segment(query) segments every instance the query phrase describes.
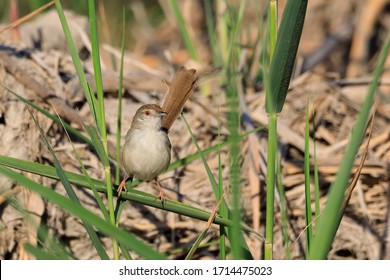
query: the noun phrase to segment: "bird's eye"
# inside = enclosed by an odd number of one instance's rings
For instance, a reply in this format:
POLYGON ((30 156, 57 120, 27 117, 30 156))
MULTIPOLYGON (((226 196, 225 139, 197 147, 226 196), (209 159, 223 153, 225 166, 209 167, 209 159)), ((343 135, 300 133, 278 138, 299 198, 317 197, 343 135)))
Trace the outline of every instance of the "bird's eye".
POLYGON ((148 116, 150 115, 150 111, 148 109, 146 112, 145 110, 145 115, 148 116))

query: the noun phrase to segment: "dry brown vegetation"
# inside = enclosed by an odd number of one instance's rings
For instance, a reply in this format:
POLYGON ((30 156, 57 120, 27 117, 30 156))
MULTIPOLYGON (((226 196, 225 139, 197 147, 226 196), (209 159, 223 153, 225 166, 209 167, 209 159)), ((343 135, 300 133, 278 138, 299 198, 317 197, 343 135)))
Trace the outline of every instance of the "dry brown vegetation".
MULTIPOLYGON (((321 188, 321 205, 325 205, 327 190, 338 169, 353 124, 366 93, 374 64, 385 35, 390 26, 390 7, 387 0, 372 0, 318 0, 310 1, 295 72, 287 99, 278 123, 279 143, 282 157, 283 179, 288 205, 289 228, 292 256, 296 259, 304 258, 304 235, 300 235, 305 225, 304 212, 304 185, 303 162, 305 112, 308 97, 314 105, 316 115, 310 120, 314 127, 321 188)), ((92 120, 82 92, 59 25, 55 10, 19 26, 20 40, 13 40, 12 31, 0 32, 0 83, 53 113, 57 113, 75 127, 92 120)), ((146 22, 136 20, 130 30, 139 34, 133 50, 128 50, 125 59, 123 114, 123 138, 136 108, 145 103, 161 103, 167 86, 161 80, 171 80, 175 64, 198 68, 200 74, 199 87, 208 87, 208 96, 197 91, 186 107, 186 116, 203 149, 217 144, 218 110, 224 111, 224 98, 219 87, 220 75, 218 68, 191 61, 171 20, 166 20, 153 30, 146 22)), ((389 203, 390 195, 390 63, 388 63, 376 102, 376 114, 367 159, 329 255, 329 259, 390 259, 389 203)), ((62 241, 77 258, 84 259, 98 258, 79 220, 0 175, 0 259, 29 259, 22 245, 26 242, 36 243, 36 223, 42 222, 62 241), (16 202, 35 215, 29 221, 14 207, 16 202), (15 203, 5 203, 8 197, 15 197, 15 203)), ((163 251, 185 247, 192 243, 205 226, 203 222, 128 202, 120 222, 121 226, 163 251)), ((40 137, 25 104, 4 90, 0 88, 0 154, 52 165, 52 159, 40 137)), ((241 179, 244 221, 256 230, 264 232, 266 144, 266 129, 249 137, 241 143, 242 171, 241 179)), ((159 177, 168 197, 211 211, 216 206, 203 164, 198 160, 159 177)), ((117 107, 118 73, 112 69, 112 58, 119 62, 120 50, 102 44, 103 81, 106 100, 107 124, 110 142, 115 144, 117 107)), ((253 123, 243 123, 243 131, 268 123, 264 107, 265 96, 262 86, 255 82, 259 64, 249 69, 242 91, 242 112, 248 114, 253 123)), ((33 113, 48 136, 64 169, 80 173, 80 167, 62 128, 34 110, 33 113)), ((183 1, 182 6, 203 62, 210 58, 205 37, 205 22, 197 1, 183 1)), ((68 18, 88 76, 92 79, 93 70, 89 52, 87 18, 68 13, 68 18)), ((182 121, 178 120, 174 125, 170 134, 174 160, 197 152, 182 121)), ((97 157, 85 144, 72 139, 92 177, 102 178, 104 173, 97 157)), ((253 42, 258 31, 257 27, 255 1, 249 1, 242 42, 253 42)), ((277 207, 274 258, 285 259, 285 252, 282 242, 280 211, 277 207)), ((66 194, 60 182, 32 175, 27 175, 60 193, 66 194)), ((93 198, 87 190, 77 188, 77 193, 86 207, 98 211, 93 198)), ((219 255, 216 245, 198 250, 196 258, 215 259, 219 255)), ((247 239, 255 258, 261 258, 261 242, 250 234, 247 239)), ((207 156, 210 167, 216 172, 218 167, 216 152, 207 156)), ((136 188, 153 193, 158 193, 152 185, 144 183, 136 188)), ((212 227, 204 241, 216 240, 217 227, 212 227)), ((222 162, 227 162, 228 155, 225 150, 222 154, 222 162)), ((110 247, 111 239, 102 237, 106 246, 110 247)), ((228 166, 224 165, 224 179, 228 176, 228 166)), ((227 131, 223 126, 222 137, 226 139, 227 131)), ((248 57, 256 51, 248 48, 248 57)), ((284 1, 279 1, 282 12, 284 1)), ((179 252, 177 258, 183 258, 179 252)))

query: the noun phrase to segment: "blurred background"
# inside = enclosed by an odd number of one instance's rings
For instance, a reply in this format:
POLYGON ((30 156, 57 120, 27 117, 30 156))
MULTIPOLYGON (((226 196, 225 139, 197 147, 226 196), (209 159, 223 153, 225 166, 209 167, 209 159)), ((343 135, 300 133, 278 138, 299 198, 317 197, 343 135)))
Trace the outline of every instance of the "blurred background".
MULTIPOLYGON (((309 2, 307 16, 299 52, 298 68, 296 75, 314 68, 318 71, 325 71, 338 78, 361 76, 370 73, 376 56, 389 26, 389 1, 383 0, 349 0, 341 2, 333 0, 318 0, 309 2)), ((144 1, 136 0, 118 1, 120 0, 104 1, 96 1, 100 36, 100 42, 119 48, 121 40, 122 28, 122 13, 125 12, 126 28, 126 49, 132 52, 133 56, 143 60, 153 67, 166 67, 162 63, 162 53, 169 49, 172 61, 178 64, 188 60, 175 17, 170 6, 170 1, 148 0, 144 1)), ((180 8, 192 38, 196 44, 200 61, 205 64, 213 62, 209 39, 207 33, 206 10, 209 6, 215 22, 218 26, 218 19, 223 12, 223 8, 219 8, 224 1, 202 1, 185 0, 179 1, 180 8)), ((244 21, 245 31, 240 34, 243 45, 251 52, 259 39, 259 25, 266 27, 267 6, 268 0, 254 1, 249 0, 247 4, 244 21)), ((25 15, 49 2, 44 0, 6 0, 0 2, 0 20, 4 23, 25 15)), ((72 11, 79 15, 88 16, 87 1, 66 0, 61 2, 64 8, 72 11)), ((280 0, 279 5, 280 19, 286 0, 280 0)), ((237 5, 240 1, 228 1, 233 5, 237 5)))
MULTIPOLYGON (((288 206, 284 213, 277 201, 275 233, 275 259, 304 259, 304 232, 305 224, 303 155, 305 122, 307 101, 309 96, 316 112, 311 118, 311 141, 316 141, 321 190, 321 207, 326 203, 328 189, 336 174, 353 125, 367 92, 373 69, 390 26, 390 0, 314 0, 308 2, 308 9, 290 89, 278 123, 280 157, 283 172, 280 180, 284 188, 288 206), (287 225, 281 221, 285 216, 289 217, 287 225)), ((225 83, 223 68, 227 50, 223 46, 224 34, 222 17, 229 13, 237 13, 240 1, 203 1, 189 0, 177 1, 190 37, 196 48, 192 53, 188 48, 169 0, 96 1, 109 141, 114 144, 117 131, 118 72, 122 34, 123 10, 125 14, 125 55, 122 141, 136 109, 144 103, 161 103, 167 88, 163 81, 170 81, 175 70, 182 65, 197 69, 199 76, 198 89, 184 110, 201 148, 205 149, 217 144, 219 112, 226 112, 225 83)), ((13 28, 0 32, 0 54, 12 49, 15 53, 12 61, 0 60, 0 79, 3 84, 54 113, 53 106, 61 116, 78 129, 83 121, 90 120, 90 114, 71 61, 55 8, 51 7, 13 28), (25 77, 33 77, 41 87, 31 88, 31 81, 25 77), (59 98, 60 103, 48 103, 52 94, 59 98)), ((329 255, 329 259, 390 259, 389 193, 390 131, 390 62, 388 58, 376 100, 376 117, 366 163, 329 255)), ((254 127, 265 127, 268 119, 264 109, 265 102, 262 55, 267 54, 268 0, 247 0, 238 39, 240 51, 239 66, 240 110, 243 134, 254 127)), ((160 250, 180 259, 202 230, 203 222, 139 205, 127 204, 119 225, 160 250)), ((52 165, 52 161, 23 103, 3 90, 0 95, 0 152, 5 155, 52 165)), ((265 216, 265 177, 267 133, 264 128, 249 139, 240 141, 242 206, 243 220, 257 231, 264 232, 265 216)), ((45 224, 78 259, 98 258, 78 220, 65 211, 31 193, 15 186, 0 177, 0 185, 12 190, 37 219, 45 224)), ((198 160, 164 174, 162 179, 168 190, 168 197, 210 211, 216 204, 203 165, 198 160)), ((32 243, 37 242, 35 235, 25 234, 35 230, 11 204, 1 207, 0 258, 15 259, 30 258, 21 245, 27 240, 32 243)), ((60 1, 68 11, 66 15, 88 78, 93 87, 93 71, 90 49, 87 1, 60 1)), ((50 139, 65 170, 81 172, 62 127, 37 113, 37 117, 50 139)), ((1 0, 0 5, 0 29, 49 2, 36 0, 1 0)), ((172 129, 173 161, 197 152, 182 121, 178 120, 172 129)), ((80 139, 74 139, 92 177, 102 179, 102 168, 97 158, 80 139)), ((197 252, 196 259, 218 259, 218 228, 213 226, 205 239, 209 244, 197 252)), ((261 258, 262 243, 249 234, 246 239, 256 258, 261 258)), ((59 182, 31 174, 33 180, 38 180, 60 193, 65 193, 59 182)), ((89 193, 80 188, 78 192, 83 202, 92 209, 97 208, 89 193)), ((214 175, 218 172, 217 154, 213 151, 207 158, 214 175)), ((222 141, 228 138, 226 119, 222 113, 222 141)), ((223 182, 229 182, 228 164, 223 164, 223 182)), ((222 149, 222 163, 228 163, 229 157, 227 149, 222 149)), ((144 183, 139 189, 153 194, 154 189, 144 183)), ((279 0, 280 19, 287 1, 279 0)), ((106 246, 111 247, 109 238, 102 237, 106 246)))

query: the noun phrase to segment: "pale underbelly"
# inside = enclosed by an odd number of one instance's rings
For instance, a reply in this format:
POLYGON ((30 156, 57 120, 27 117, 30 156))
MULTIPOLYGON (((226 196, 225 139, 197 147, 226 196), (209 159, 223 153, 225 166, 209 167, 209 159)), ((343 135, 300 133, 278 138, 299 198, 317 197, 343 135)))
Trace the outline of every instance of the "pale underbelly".
POLYGON ((152 143, 155 141, 148 141, 145 138, 141 140, 139 137, 137 141, 132 141, 131 146, 132 148, 130 152, 126 154, 126 158, 122 160, 126 161, 125 168, 128 174, 129 175, 133 175, 135 178, 146 181, 156 179, 157 176, 168 168, 170 161, 170 148, 167 148, 163 142, 157 143, 152 143))

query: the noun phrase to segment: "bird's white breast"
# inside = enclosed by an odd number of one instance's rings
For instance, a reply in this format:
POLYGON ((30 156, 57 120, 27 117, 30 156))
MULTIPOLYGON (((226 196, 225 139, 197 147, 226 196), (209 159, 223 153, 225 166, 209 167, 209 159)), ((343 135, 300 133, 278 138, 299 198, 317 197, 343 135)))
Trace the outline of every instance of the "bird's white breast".
POLYGON ((126 141, 125 145, 129 152, 125 154, 123 159, 125 168, 128 173, 134 175, 137 179, 146 180, 150 180, 155 179, 158 175, 166 170, 170 162, 170 147, 166 144, 169 140, 167 135, 164 131, 147 128, 142 130, 137 129, 133 131, 126 141))

